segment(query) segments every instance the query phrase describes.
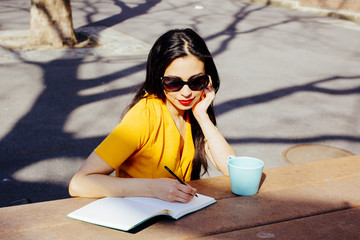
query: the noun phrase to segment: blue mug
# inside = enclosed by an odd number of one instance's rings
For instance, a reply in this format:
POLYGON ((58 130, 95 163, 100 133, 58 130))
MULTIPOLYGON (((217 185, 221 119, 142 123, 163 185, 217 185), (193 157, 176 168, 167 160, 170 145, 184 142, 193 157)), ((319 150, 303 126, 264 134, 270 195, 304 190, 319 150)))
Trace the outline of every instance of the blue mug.
POLYGON ((230 177, 231 185, 231 190, 234 194, 247 196, 256 194, 258 191, 260 182, 262 175, 264 164, 262 160, 256 158, 250 157, 237 157, 232 155, 228 157, 227 162, 230 177))

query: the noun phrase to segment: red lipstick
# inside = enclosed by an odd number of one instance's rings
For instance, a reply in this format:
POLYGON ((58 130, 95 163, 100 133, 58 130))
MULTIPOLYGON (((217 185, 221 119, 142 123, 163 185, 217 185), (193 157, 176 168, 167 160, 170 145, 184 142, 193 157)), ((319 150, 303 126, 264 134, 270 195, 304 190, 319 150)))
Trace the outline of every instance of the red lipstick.
POLYGON ((194 99, 190 99, 188 100, 178 100, 182 105, 186 106, 191 104, 193 100, 194 99))

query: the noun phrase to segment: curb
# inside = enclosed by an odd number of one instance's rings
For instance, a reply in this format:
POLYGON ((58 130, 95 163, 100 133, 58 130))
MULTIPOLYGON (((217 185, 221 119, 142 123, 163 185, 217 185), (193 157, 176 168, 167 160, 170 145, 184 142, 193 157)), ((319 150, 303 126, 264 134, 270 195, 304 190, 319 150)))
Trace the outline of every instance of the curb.
POLYGON ((315 8, 305 7, 301 7, 297 1, 289 0, 247 0, 245 1, 259 3, 269 5, 288 8, 300 11, 319 15, 324 16, 331 17, 339 19, 347 20, 355 22, 360 23, 360 13, 351 12, 347 11, 335 10, 330 10, 315 8))

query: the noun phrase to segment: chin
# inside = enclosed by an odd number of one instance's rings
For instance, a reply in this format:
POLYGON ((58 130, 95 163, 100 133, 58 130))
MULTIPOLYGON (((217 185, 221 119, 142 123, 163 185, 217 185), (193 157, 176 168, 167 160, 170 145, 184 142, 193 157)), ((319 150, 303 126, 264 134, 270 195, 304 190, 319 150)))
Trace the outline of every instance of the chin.
POLYGON ((191 105, 185 106, 180 104, 180 106, 177 106, 178 109, 184 111, 192 109, 193 105, 191 105))

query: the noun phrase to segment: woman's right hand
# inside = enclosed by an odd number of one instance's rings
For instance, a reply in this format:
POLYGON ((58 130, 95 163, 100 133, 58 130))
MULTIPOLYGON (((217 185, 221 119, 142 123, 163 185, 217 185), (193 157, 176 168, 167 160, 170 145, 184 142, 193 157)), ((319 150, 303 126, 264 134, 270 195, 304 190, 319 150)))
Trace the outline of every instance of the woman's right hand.
POLYGON ((180 184, 177 180, 169 178, 161 178, 157 179, 153 179, 155 183, 151 185, 153 195, 157 198, 167 201, 172 202, 179 202, 186 203, 193 199, 193 198, 197 191, 196 189, 188 185, 180 184))

